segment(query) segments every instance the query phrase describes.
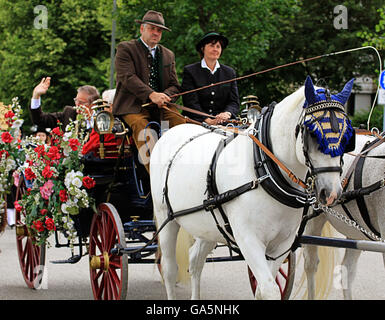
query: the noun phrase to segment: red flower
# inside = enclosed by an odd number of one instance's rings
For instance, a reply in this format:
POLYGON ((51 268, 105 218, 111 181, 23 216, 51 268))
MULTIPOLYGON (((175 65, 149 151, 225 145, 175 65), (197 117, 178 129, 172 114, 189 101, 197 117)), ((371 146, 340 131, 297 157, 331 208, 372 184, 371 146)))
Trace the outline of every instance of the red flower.
POLYGON ((4 117, 7 118, 11 118, 15 116, 15 114, 11 111, 7 111, 9 112, 5 113, 4 117))
POLYGON ((48 152, 47 155, 51 160, 59 160, 61 157, 59 150, 56 146, 52 146, 52 148, 51 146, 48 152))
POLYGON ((11 143, 13 139, 12 135, 8 132, 4 132, 1 134, 1 138, 4 143, 11 143))
POLYGON ((41 209, 40 212, 41 215, 45 216, 48 212, 48 210, 46 209, 41 209))
POLYGON ((56 230, 55 224, 53 219, 51 218, 46 217, 46 219, 45 224, 48 230, 56 230))
POLYGON ((91 177, 87 176, 85 176, 82 181, 85 188, 90 189, 94 187, 95 186, 95 182, 91 177))
POLYGON ((33 227, 39 232, 43 232, 44 230, 44 225, 42 221, 33 221, 33 227))
POLYGON ((8 151, 4 150, 0 150, 0 158, 2 158, 3 154, 5 154, 5 158, 8 158, 9 156, 9 155, 8 151))
POLYGON ((73 151, 77 151, 78 150, 78 146, 80 146, 80 141, 79 143, 78 139, 74 139, 72 138, 68 140, 69 142, 69 144, 71 148, 73 151))
POLYGON ((66 190, 60 190, 59 195, 61 203, 62 202, 66 202, 68 200, 68 196, 66 190))
POLYGON ((45 154, 45 149, 43 145, 41 145, 37 146, 34 150, 38 155, 39 157, 43 157, 45 154))
POLYGON ((36 178, 36 176, 34 172, 33 172, 31 168, 28 167, 26 168, 24 173, 27 180, 32 180, 36 178))
POLYGON ((58 127, 57 127, 51 130, 52 135, 53 134, 59 136, 63 136, 64 134, 62 130, 58 127))
POLYGON ((51 178, 53 174, 53 172, 48 164, 44 169, 43 168, 42 174, 44 178, 51 178))
POLYGON ((19 201, 15 201, 14 203, 14 207, 17 212, 19 212, 23 209, 22 206, 17 202, 19 201))

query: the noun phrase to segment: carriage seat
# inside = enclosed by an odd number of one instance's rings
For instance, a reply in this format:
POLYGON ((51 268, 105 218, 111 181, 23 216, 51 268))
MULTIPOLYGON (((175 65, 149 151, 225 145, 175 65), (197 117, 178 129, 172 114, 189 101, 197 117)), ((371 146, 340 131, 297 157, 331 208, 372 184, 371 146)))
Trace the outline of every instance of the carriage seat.
POLYGON ((104 134, 103 150, 101 150, 100 145, 100 137, 98 133, 93 129, 88 140, 83 147, 82 152, 83 155, 86 155, 90 153, 97 157, 105 159, 117 159, 119 155, 119 150, 123 142, 124 152, 124 157, 131 156, 132 148, 134 144, 131 136, 126 140, 124 136, 122 137, 118 137, 113 134, 104 134), (103 156, 101 157, 101 152, 103 152, 103 156))

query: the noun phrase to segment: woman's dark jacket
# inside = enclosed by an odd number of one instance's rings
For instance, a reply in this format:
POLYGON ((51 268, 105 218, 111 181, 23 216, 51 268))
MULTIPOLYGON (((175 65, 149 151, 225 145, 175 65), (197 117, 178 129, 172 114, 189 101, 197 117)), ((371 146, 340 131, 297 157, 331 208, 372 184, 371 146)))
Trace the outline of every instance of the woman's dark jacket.
MULTIPOLYGON (((188 94, 182 96, 184 106, 212 115, 216 115, 222 112, 229 111, 234 119, 236 117, 239 111, 239 95, 236 80, 228 83, 216 86, 188 94)), ((236 74, 233 68, 220 64, 220 69, 219 67, 213 75, 207 68, 201 68, 201 61, 193 64, 185 66, 184 68, 182 84, 182 92, 194 89, 224 81, 236 78, 236 74)), ((202 122, 206 117, 187 112, 182 113, 192 119, 202 122)))

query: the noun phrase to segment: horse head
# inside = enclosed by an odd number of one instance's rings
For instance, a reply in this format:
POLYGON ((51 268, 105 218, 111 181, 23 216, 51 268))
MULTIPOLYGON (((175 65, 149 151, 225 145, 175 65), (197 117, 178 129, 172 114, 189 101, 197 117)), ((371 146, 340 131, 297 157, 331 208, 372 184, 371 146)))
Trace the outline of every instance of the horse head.
POLYGON ((333 205, 339 198, 342 192, 341 182, 342 162, 343 154, 354 149, 354 130, 348 117, 345 112, 344 106, 350 95, 352 89, 354 78, 347 82, 342 91, 333 96, 328 89, 321 88, 315 89, 310 77, 308 76, 305 83, 305 96, 306 100, 303 107, 304 111, 302 121, 299 127, 301 129, 302 137, 303 154, 305 158, 305 162, 310 171, 311 180, 315 189, 317 199, 324 205, 333 205))

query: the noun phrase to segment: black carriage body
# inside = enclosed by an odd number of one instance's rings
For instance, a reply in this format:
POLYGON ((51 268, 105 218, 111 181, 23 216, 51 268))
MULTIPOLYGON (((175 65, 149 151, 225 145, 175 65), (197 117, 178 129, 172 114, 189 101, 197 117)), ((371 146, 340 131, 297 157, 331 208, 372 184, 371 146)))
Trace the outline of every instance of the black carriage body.
MULTIPOLYGON (((111 203, 117 210, 123 224, 132 220, 132 217, 136 217, 141 220, 152 219, 153 217, 152 201, 150 189, 150 181, 149 176, 143 165, 139 162, 137 150, 133 145, 127 145, 123 154, 112 157, 102 159, 90 153, 84 157, 84 174, 93 178, 96 183, 90 194, 95 201, 95 207, 97 208, 99 204, 106 202, 111 203)), ((93 208, 87 209, 82 209, 80 214, 73 217, 78 235, 82 237, 88 237, 91 223, 94 212, 93 208)))

